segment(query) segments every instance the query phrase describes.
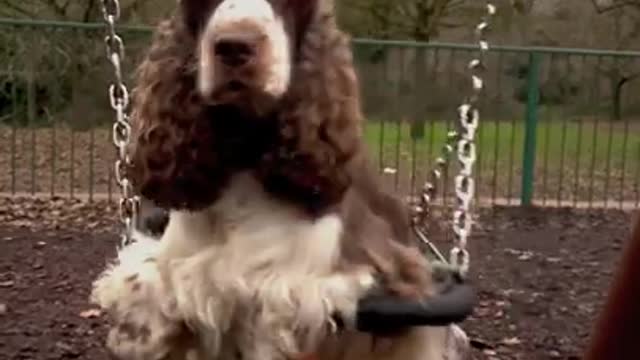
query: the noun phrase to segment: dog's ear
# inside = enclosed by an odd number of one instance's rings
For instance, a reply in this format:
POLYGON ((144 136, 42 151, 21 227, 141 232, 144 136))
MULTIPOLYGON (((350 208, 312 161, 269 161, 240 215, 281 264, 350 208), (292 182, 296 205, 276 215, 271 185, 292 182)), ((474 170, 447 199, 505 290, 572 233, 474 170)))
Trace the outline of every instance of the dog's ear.
POLYGON ((311 0, 314 4, 312 15, 296 52, 296 64, 293 71, 293 81, 283 101, 280 113, 282 146, 266 156, 261 173, 266 187, 272 191, 290 196, 297 200, 304 199, 303 203, 308 204, 313 212, 322 211, 340 201, 345 191, 351 184, 351 175, 347 166, 361 148, 361 126, 360 97, 357 79, 352 60, 350 39, 338 29, 333 14, 331 3, 324 0, 311 0))
POLYGON ((192 35, 197 35, 205 25, 205 23, 210 13, 221 1, 219 0, 178 0, 178 3, 183 22, 188 30, 192 35))
MULTIPOLYGON (((216 196, 219 187, 227 178, 226 170, 219 166, 219 153, 212 150, 215 142, 214 123, 197 93, 196 82, 197 74, 195 53, 197 40, 187 33, 180 18, 174 18, 161 24, 156 31, 151 47, 138 69, 136 79, 136 87, 133 92, 132 124, 133 132, 131 177, 138 193, 162 207, 167 209, 203 207, 209 205, 216 196)), ((196 0, 181 0, 191 2, 196 0)))
POLYGON ((294 15, 294 26, 297 31, 296 38, 296 42, 300 44, 310 24, 312 23, 315 16, 320 10, 320 4, 324 0, 287 0, 286 7, 292 11, 294 15))

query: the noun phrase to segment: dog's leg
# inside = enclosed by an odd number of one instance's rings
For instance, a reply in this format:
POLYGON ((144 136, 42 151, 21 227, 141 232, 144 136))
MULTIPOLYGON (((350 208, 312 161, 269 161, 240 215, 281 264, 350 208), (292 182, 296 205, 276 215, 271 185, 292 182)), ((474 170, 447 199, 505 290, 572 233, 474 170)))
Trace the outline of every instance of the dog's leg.
POLYGON ((375 357, 376 360, 463 360, 458 358, 450 358, 448 355, 448 335, 449 329, 445 327, 421 327, 410 330, 408 334, 393 340, 391 347, 392 351, 387 356, 379 357, 375 357))
POLYGON ((157 206, 147 199, 142 198, 136 226, 137 230, 151 237, 160 238, 163 234, 167 226, 169 219, 169 213, 168 211, 157 206))
POLYGON ((368 268, 344 272, 340 272, 324 276, 292 276, 286 281, 273 283, 255 296, 256 303, 250 306, 253 310, 242 311, 242 328, 229 331, 233 334, 233 341, 240 342, 244 360, 291 360, 310 353, 315 353, 323 340, 338 333, 343 324, 346 329, 354 327, 358 300, 374 286, 374 280, 368 268))
POLYGON ((470 351, 468 340, 465 333, 456 325, 452 325, 447 327, 425 327, 412 329, 409 335, 402 339, 398 339, 398 343, 393 346, 398 347, 398 351, 388 358, 381 358, 380 360, 462 360, 469 359, 470 351))
POLYGON ((165 287, 155 258, 159 244, 154 240, 136 239, 139 241, 119 251, 118 263, 109 267, 95 282, 91 297, 92 302, 102 307, 111 318, 112 324, 107 341, 107 347, 115 358, 125 360, 146 360, 150 359, 175 360, 197 360, 195 338, 180 319, 176 315, 175 303, 165 287))
POLYGON ((327 341, 315 357, 318 360, 360 360, 364 359, 372 360, 469 360, 469 345, 465 334, 456 325, 448 327, 424 327, 412 329, 403 334, 387 338, 375 338, 370 335, 351 331, 347 331, 334 338, 327 341))
POLYGON ((333 275, 327 278, 324 282, 324 298, 328 309, 329 315, 337 317, 345 328, 355 328, 355 321, 358 301, 374 288, 376 284, 372 271, 366 266, 346 272, 333 275))

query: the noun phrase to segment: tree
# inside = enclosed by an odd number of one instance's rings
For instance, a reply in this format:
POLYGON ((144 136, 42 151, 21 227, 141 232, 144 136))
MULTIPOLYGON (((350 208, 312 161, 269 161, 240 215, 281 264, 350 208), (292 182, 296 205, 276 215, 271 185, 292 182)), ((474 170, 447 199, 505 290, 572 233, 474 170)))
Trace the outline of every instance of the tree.
MULTIPOLYGON (((50 19, 64 21, 91 22, 101 20, 101 12, 100 12, 101 0, 0 0, 0 16, 18 18, 37 19, 50 19)), ((166 12, 175 6, 175 0, 121 0, 122 17, 122 21, 141 21, 145 22, 166 14, 166 12)))
MULTIPOLYGON (((356 36, 380 39, 394 39, 422 41, 429 41, 438 36, 440 30, 466 26, 470 27, 468 17, 469 12, 478 14, 482 3, 472 0, 353 0, 348 2, 344 1, 342 6, 338 8, 341 21, 346 30, 356 36)), ((370 104, 387 104, 381 107, 384 118, 394 117, 386 120, 401 120, 396 117, 404 117, 412 123, 412 134, 416 137, 423 136, 427 105, 424 98, 426 84, 435 84, 429 78, 434 73, 427 68, 427 51, 423 49, 394 48, 369 46, 359 55, 362 80, 366 85, 369 80, 372 86, 365 85, 366 92, 365 96, 375 100, 365 101, 370 104), (389 110, 389 89, 395 89, 393 104, 399 109, 405 109, 403 113, 396 114, 389 110), (383 88, 374 86, 382 77, 389 86, 383 88), (405 75, 403 69, 411 64, 410 79, 405 75), (370 77, 366 74, 377 74, 370 77)))
MULTIPOLYGON (((97 121, 109 118, 92 109, 107 109, 105 90, 96 88, 93 82, 86 82, 87 78, 98 79, 106 84, 104 38, 102 30, 83 30, 55 29, 44 26, 36 28, 26 27, 16 27, 9 33, 0 33, 0 48, 8 50, 2 52, 0 62, 3 70, 0 74, 0 106, 0 118, 14 100, 12 95, 16 96, 18 109, 25 109, 24 114, 30 121, 46 121, 48 116, 59 116, 70 122, 83 126, 91 125, 94 120, 88 119, 89 115, 97 121)), ((82 22, 102 22, 101 0, 0 0, 0 16, 16 18, 82 22)), ((121 0, 121 23, 152 23, 163 17, 175 8, 176 0, 121 0)), ((127 52, 125 68, 127 75, 132 72, 137 52, 148 39, 132 34, 122 33, 125 39, 127 52)))
MULTIPOLYGON (((586 48, 607 48, 613 50, 624 50, 637 49, 640 38, 640 0, 565 0, 557 1, 528 0, 528 6, 519 6, 528 10, 530 14, 513 23, 521 29, 523 43, 527 45, 579 47, 586 48)), ((575 68, 579 71, 585 72, 593 77, 594 83, 599 85, 602 78, 606 79, 609 97, 607 103, 612 119, 622 118, 622 105, 625 91, 630 83, 640 77, 640 65, 637 59, 620 57, 612 60, 605 58, 598 60, 593 68, 589 65, 575 68)), ((572 94, 575 80, 568 74, 555 74, 544 81, 542 90, 555 95, 572 94)), ((588 86, 582 85, 580 89, 584 94, 588 91, 588 86)), ((594 98, 593 103, 599 107, 604 105, 594 98)), ((592 91, 598 92, 600 87, 592 87, 592 91)), ((541 98, 546 99, 550 98, 541 93, 541 98)), ((522 64, 514 64, 516 68, 522 64)))
POLYGON ((604 13, 621 8, 630 6, 633 7, 640 7, 640 0, 591 0, 594 6, 599 13, 604 13))
MULTIPOLYGON (((612 41, 615 45, 614 50, 626 50, 632 47, 640 39, 640 0, 592 0, 596 10, 600 16, 609 16, 611 19, 613 30, 604 34, 610 39, 602 39, 612 41)), ((622 119, 622 102, 625 86, 640 76, 640 69, 637 59, 621 58, 613 60, 613 63, 603 64, 598 67, 598 71, 608 78, 611 89, 612 102, 611 113, 613 119, 618 120, 622 119)))
POLYGON ((385 0, 354 0, 342 6, 344 13, 358 19, 358 23, 350 30, 357 35, 381 38, 401 38, 422 41, 428 41, 438 34, 439 29, 450 27, 457 27, 464 24, 460 18, 465 12, 478 6, 462 6, 475 3, 468 0, 397 0, 393 1, 385 0))

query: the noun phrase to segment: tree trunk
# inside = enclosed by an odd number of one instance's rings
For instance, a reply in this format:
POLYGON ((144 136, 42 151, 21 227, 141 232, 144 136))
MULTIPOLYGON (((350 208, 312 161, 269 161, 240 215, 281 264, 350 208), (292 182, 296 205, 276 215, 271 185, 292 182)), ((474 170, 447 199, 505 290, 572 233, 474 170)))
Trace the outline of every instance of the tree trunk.
POLYGON ((630 80, 626 77, 623 77, 614 82, 613 97, 613 108, 612 110, 613 120, 618 121, 622 119, 622 100, 623 88, 625 84, 630 80))
POLYGON ((639 74, 635 74, 627 76, 621 78, 614 84, 613 95, 613 118, 616 120, 622 120, 622 100, 623 96, 624 86, 635 79, 640 76, 640 72, 639 74))
POLYGON ((426 67, 426 50, 422 48, 416 48, 415 59, 415 75, 413 83, 413 93, 409 102, 411 105, 411 137, 414 139, 422 139, 425 135, 426 114, 425 107, 425 101, 428 101, 428 93, 424 92, 425 87, 424 84, 428 83, 426 67))

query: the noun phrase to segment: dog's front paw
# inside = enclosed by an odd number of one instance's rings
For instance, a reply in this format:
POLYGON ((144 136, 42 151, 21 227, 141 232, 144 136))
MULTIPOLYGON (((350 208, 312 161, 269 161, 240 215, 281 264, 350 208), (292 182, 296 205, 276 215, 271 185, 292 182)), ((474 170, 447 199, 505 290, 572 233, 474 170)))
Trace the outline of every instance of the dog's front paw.
POLYGON ((183 348, 184 340, 176 341, 188 333, 176 311, 176 301, 165 286, 156 258, 159 247, 158 243, 139 239, 137 242, 120 250, 117 261, 106 269, 93 284, 91 302, 101 307, 110 317, 111 325, 106 345, 116 359, 131 360, 162 359, 172 352, 183 348))
POLYGON ((161 316, 156 315, 148 318, 143 318, 139 316, 134 316, 124 319, 115 320, 109 332, 107 340, 107 348, 114 357, 121 360, 164 359, 174 353, 187 354, 192 348, 193 337, 184 325, 169 320, 161 316))
POLYGON ((355 324, 357 309, 357 305, 360 299, 375 288, 376 282, 372 272, 367 268, 358 268, 358 269, 332 276, 327 283, 327 291, 328 295, 325 299, 327 300, 325 305, 332 318, 332 327, 334 331, 341 328, 353 328, 355 324))

